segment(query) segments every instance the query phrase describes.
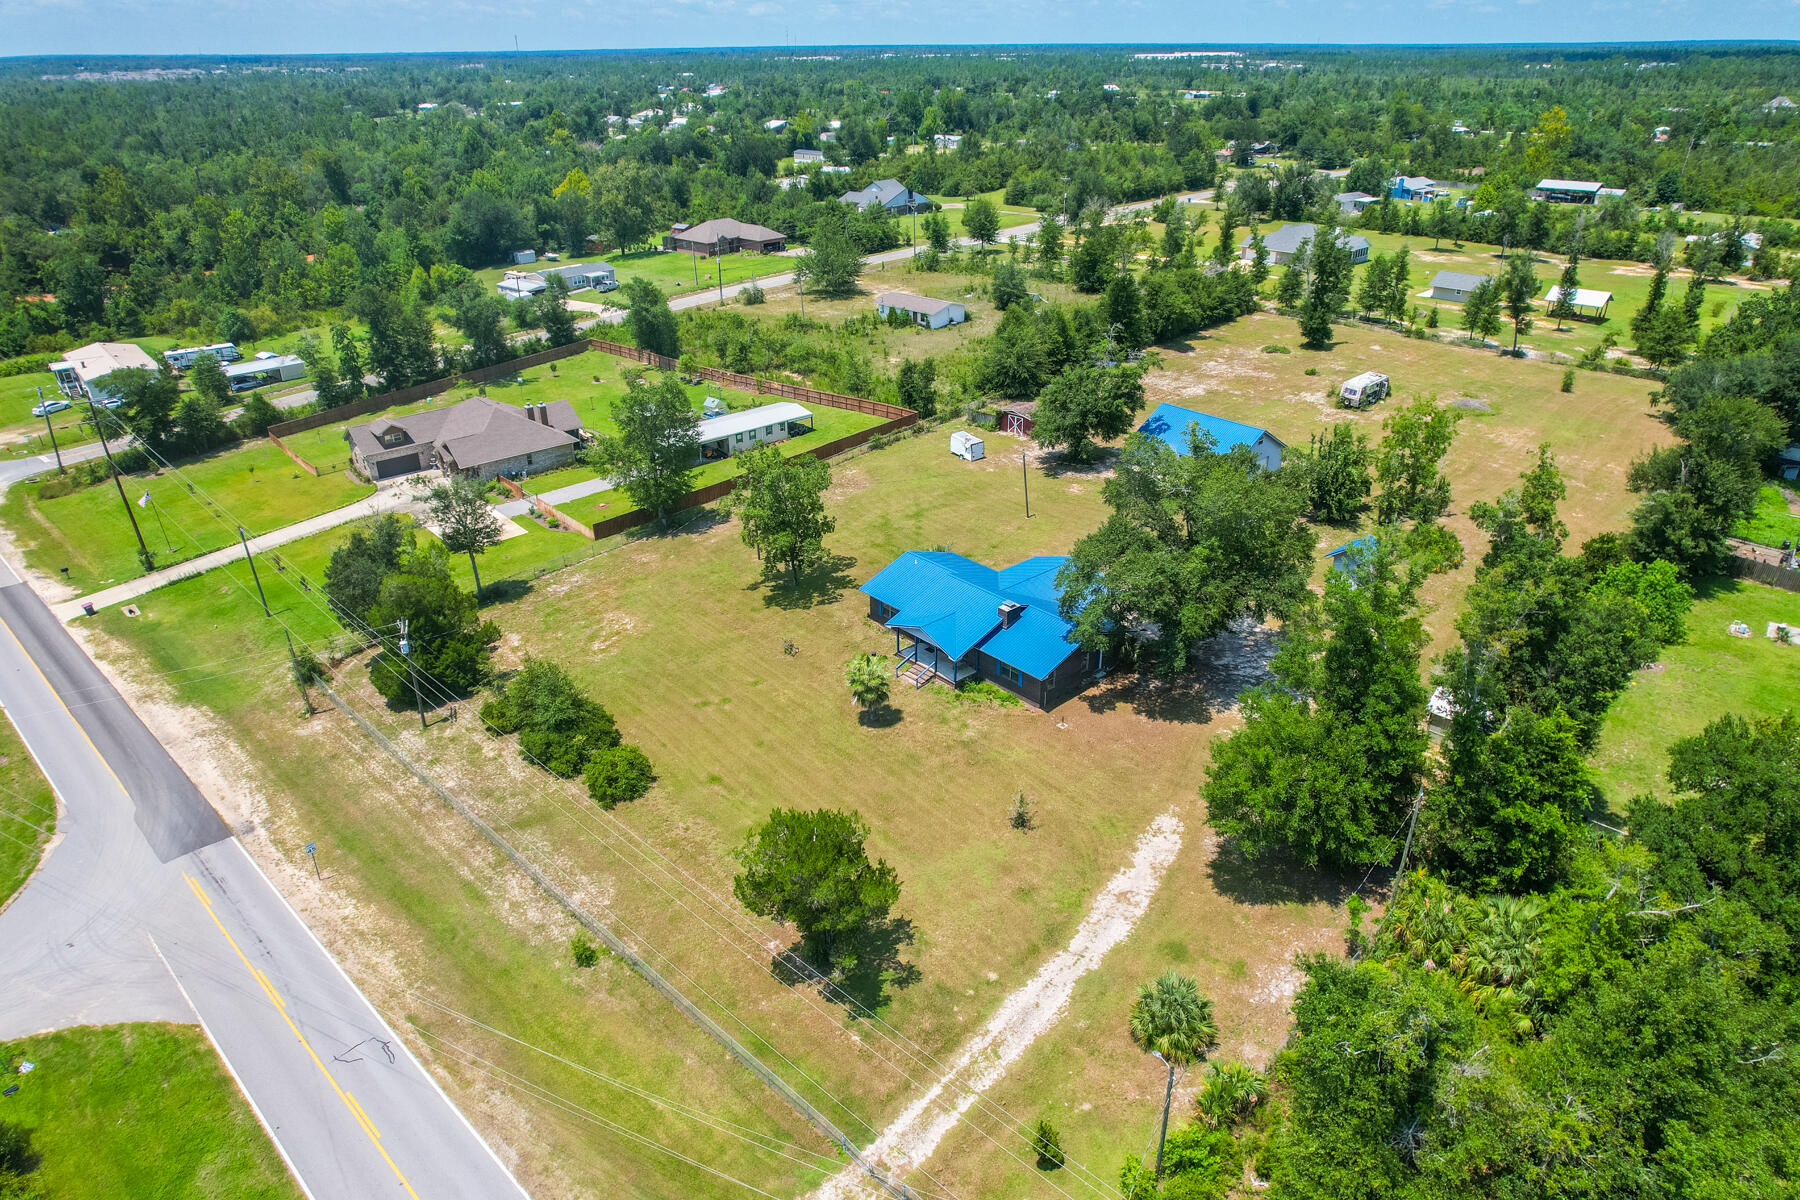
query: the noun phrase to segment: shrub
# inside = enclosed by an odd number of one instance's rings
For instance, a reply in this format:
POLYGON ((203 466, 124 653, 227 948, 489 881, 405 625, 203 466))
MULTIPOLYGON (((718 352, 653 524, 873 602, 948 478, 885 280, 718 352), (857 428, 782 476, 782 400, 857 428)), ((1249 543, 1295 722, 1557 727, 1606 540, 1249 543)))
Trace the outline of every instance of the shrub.
POLYGON ((1574 389, 1575 379, 1575 368, 1568 368, 1563 374, 1561 385, 1561 391, 1564 393, 1572 393, 1574 389))
POLYGON ((591 797, 604 808, 610 809, 619 803, 635 800, 646 793, 655 779, 650 761, 636 746, 622 743, 597 755, 586 764, 584 776, 591 797))
MULTIPOLYGON (((618 745, 621 740, 612 717, 604 707, 584 694, 563 667, 547 661, 528 657, 517 673, 507 682, 503 699, 498 696, 488 702, 503 719, 491 721, 502 732, 520 731, 520 754, 562 778, 575 778, 593 757, 618 745)), ((483 717, 489 719, 488 706, 484 704, 483 717)))
POLYGON ((1315 367, 1308 367, 1304 373, 1308 376, 1316 376, 1319 370, 1315 367))
POLYGON ((1065 1156, 1060 1144, 1060 1135, 1055 1126, 1045 1117, 1039 1116, 1030 1138, 1031 1148, 1035 1155, 1038 1168, 1042 1170, 1051 1170, 1063 1167, 1065 1163, 1065 1156))
POLYGON ((765 303, 766 297, 764 290, 757 283, 753 282, 740 293, 744 305, 759 305, 765 303))
POLYGON ((503 693, 497 693, 483 702, 480 708, 480 718, 489 729, 492 735, 499 736, 517 732, 518 724, 503 693))
POLYGON ((961 685, 949 692, 955 700, 966 704, 991 703, 1006 707, 1022 707, 1024 702, 1018 695, 990 681, 978 679, 961 685))
POLYGON ((1464 548, 1453 532, 1443 526, 1433 523, 1421 523, 1404 535, 1404 549, 1407 558, 1432 573, 1453 570, 1461 565, 1465 556, 1464 548))
POLYGON ((1263 353, 1284 354, 1291 353, 1290 348, 1281 345, 1269 344, 1261 348, 1263 353))
POLYGON ((583 933, 578 933, 571 940, 570 945, 571 957, 576 967, 586 969, 597 965, 600 958, 600 949, 583 933))

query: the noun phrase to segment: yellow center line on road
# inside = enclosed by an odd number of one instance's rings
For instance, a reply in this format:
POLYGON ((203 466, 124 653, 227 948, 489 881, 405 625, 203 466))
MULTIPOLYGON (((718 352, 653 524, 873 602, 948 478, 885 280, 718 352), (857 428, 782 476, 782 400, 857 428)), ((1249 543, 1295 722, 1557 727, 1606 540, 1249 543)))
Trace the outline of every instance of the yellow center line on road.
POLYGON ((419 1200, 417 1193, 382 1144, 379 1133, 357 1100, 340 1086, 289 1015, 285 1002, 263 972, 252 964, 219 918, 207 893, 193 877, 184 871, 184 878, 214 923, 250 974, 258 983, 320 1072, 391 1169, 409 1197, 419 1200))

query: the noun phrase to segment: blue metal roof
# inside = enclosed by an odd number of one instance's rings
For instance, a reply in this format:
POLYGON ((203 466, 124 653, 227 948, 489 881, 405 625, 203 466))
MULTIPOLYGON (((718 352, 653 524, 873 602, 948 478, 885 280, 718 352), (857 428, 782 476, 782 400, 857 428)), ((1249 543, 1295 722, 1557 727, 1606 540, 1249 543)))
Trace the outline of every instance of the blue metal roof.
POLYGON ((1332 560, 1334 571, 1342 572, 1354 578, 1368 556, 1376 550, 1378 542, 1374 534, 1359 537, 1329 552, 1324 556, 1332 560))
POLYGON ((885 624, 925 639, 954 660, 960 660, 976 647, 1033 678, 1045 678, 1077 648, 1069 636, 1073 626, 1058 613, 1055 575, 1068 559, 1060 556, 1038 556, 998 571, 952 552, 906 552, 874 576, 860 590, 897 610, 885 624), (1007 628, 1001 627, 1000 607, 1009 601, 1024 608, 1007 628))
POLYGON ((1178 454, 1188 454, 1188 428, 1196 425, 1203 433, 1210 434, 1218 451, 1224 453, 1239 446, 1252 447, 1265 435, 1283 448, 1286 444, 1263 429, 1167 403, 1161 403, 1139 428, 1138 432, 1160 439, 1178 454))

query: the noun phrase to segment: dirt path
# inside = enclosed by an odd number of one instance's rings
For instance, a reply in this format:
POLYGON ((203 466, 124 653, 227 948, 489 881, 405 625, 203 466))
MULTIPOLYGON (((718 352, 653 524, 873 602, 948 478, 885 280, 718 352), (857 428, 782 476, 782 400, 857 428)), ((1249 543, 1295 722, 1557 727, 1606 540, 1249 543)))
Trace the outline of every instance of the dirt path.
MULTIPOLYGON (((1139 838, 1132 861, 1115 875, 1101 891, 1067 947, 1046 963, 1026 985, 1011 994, 936 1083, 905 1109, 867 1148, 868 1157, 900 1177, 924 1163, 961 1117, 1039 1037, 1061 1020, 1077 981, 1098 966, 1107 952, 1127 937, 1145 911, 1182 844, 1182 822, 1171 810, 1156 818, 1139 838)), ((880 1195, 856 1168, 846 1168, 814 1193, 815 1200, 835 1200, 880 1195)))

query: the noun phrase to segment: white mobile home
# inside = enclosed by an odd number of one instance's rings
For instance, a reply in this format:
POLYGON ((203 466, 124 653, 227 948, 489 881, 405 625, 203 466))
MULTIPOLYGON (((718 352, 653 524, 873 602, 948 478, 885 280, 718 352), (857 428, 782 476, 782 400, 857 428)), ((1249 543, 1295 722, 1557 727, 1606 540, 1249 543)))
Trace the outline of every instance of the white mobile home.
POLYGON ((812 430, 813 414, 799 404, 783 401, 737 412, 704 418, 699 422, 697 434, 703 460, 710 461, 724 459, 761 445, 780 441, 812 430))
POLYGON ((173 369, 183 371, 190 369, 194 362, 203 354, 210 354, 222 364, 238 361, 242 356, 235 344, 228 342, 201 346, 172 349, 163 353, 164 359, 173 369))

